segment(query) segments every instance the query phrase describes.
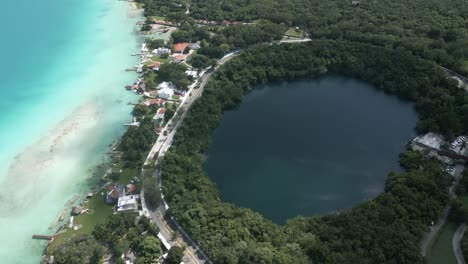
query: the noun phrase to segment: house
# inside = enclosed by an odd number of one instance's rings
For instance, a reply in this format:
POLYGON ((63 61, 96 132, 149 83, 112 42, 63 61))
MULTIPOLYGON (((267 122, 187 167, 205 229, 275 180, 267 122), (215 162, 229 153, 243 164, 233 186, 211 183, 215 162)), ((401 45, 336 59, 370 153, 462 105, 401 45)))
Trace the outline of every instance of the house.
POLYGON ((178 43, 174 45, 174 49, 176 53, 183 53, 185 49, 185 48, 189 46, 189 43, 178 43))
POLYGON ((157 87, 158 90, 166 89, 167 88, 171 89, 175 89, 175 86, 170 82, 164 82, 160 83, 157 87))
POLYGON ((117 207, 117 212, 124 212, 122 213, 131 212, 137 212, 138 210, 138 199, 140 198, 139 195, 130 195, 128 196, 123 196, 118 198, 117 207))
POLYGON ((173 58, 173 62, 175 63, 179 63, 186 60, 187 56, 188 55, 180 54, 179 55, 175 55, 173 58))
POLYGON ((163 107, 165 102, 165 100, 158 98, 154 99, 149 99, 144 102, 144 104, 148 106, 152 106, 158 108, 163 107))
POLYGON ((165 88, 158 90, 158 97, 162 99, 169 100, 173 97, 171 96, 174 95, 174 89, 168 88, 165 88))
POLYGON ((123 187, 124 186, 113 184, 108 187, 108 191, 106 197, 106 203, 107 203, 111 204, 117 202, 119 197, 125 196, 125 191, 123 187))
POLYGON ((164 121, 164 116, 166 109, 164 108, 159 108, 156 113, 154 117, 153 118, 153 123, 157 126, 159 127, 164 121))
POLYGON ((147 65, 147 67, 152 69, 154 71, 159 71, 159 70, 161 63, 157 61, 152 61, 151 63, 147 65))
POLYGON ((168 48, 160 48, 162 47, 155 49, 151 52, 155 55, 160 56, 164 54, 170 54, 172 53, 170 49, 168 48))
POLYGON ((81 214, 81 213, 83 210, 84 209, 80 206, 76 206, 72 208, 72 215, 76 216, 77 215, 81 214))
POLYGON ((129 194, 133 194, 135 192, 136 188, 134 184, 129 183, 128 185, 127 183, 126 189, 126 193, 129 194))

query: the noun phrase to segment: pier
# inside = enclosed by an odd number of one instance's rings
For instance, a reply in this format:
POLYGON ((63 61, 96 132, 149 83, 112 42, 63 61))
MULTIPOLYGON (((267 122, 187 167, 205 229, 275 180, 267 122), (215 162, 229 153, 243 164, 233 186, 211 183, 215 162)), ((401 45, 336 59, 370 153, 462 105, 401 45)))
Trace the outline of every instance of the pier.
POLYGON ((33 235, 32 237, 33 239, 48 240, 53 240, 55 237, 55 235, 50 236, 46 235, 33 235))

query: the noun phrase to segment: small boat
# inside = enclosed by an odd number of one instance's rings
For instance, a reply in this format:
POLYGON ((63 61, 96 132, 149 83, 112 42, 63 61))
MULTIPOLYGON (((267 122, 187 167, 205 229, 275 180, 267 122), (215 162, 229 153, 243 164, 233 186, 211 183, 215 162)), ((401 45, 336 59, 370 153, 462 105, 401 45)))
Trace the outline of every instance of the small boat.
POLYGON ((127 85, 124 87, 128 90, 131 90, 132 88, 132 86, 131 85, 127 85))

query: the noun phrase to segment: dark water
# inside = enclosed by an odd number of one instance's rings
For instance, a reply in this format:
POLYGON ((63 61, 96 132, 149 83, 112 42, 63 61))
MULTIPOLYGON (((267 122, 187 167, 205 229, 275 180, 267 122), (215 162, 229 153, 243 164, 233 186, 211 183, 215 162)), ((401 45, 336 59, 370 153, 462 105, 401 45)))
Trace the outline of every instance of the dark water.
POLYGON ((405 143, 412 138, 417 118, 411 104, 399 100, 395 97, 386 95, 364 82, 353 79, 337 77, 326 77, 319 80, 305 80, 259 87, 246 96, 238 109, 224 113, 220 127, 215 130, 205 166, 208 175, 217 183, 224 201, 255 210, 277 223, 283 223, 289 218, 299 215, 309 216, 326 213, 351 207, 380 193, 383 189, 387 174, 391 171, 399 171, 398 154, 404 150, 405 143))

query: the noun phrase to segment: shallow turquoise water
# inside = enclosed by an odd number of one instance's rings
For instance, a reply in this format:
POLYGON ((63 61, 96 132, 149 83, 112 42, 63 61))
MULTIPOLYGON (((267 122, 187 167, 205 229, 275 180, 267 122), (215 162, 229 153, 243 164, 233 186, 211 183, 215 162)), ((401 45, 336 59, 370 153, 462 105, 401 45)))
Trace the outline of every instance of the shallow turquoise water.
POLYGON ((218 186, 223 200, 254 209, 277 223, 283 223, 288 219, 298 215, 311 216, 349 208, 367 199, 374 197, 383 190, 385 180, 388 172, 400 170, 398 163, 398 154, 404 150, 406 142, 413 137, 417 116, 411 105, 378 91, 368 84, 359 80, 330 76, 317 80, 307 80, 273 84, 255 89, 245 97, 238 109, 225 113, 219 127, 215 130, 205 166, 206 171, 218 186))
POLYGON ((136 64, 136 58, 129 55, 138 51, 138 39, 134 25, 139 19, 138 13, 131 10, 127 2, 110 0, 53 0, 37 1, 17 0, 3 3, 0 13, 0 31, 3 35, 0 45, 0 92, 0 184, 3 190, 0 194, 0 256, 2 263, 37 263, 44 247, 44 242, 30 240, 32 234, 50 234, 54 232, 49 226, 63 209, 67 200, 88 188, 86 179, 90 176, 90 169, 103 160, 108 146, 124 132, 123 123, 130 121, 131 106, 126 103, 138 99, 123 88, 127 84, 133 82, 136 76, 123 70, 136 64))

